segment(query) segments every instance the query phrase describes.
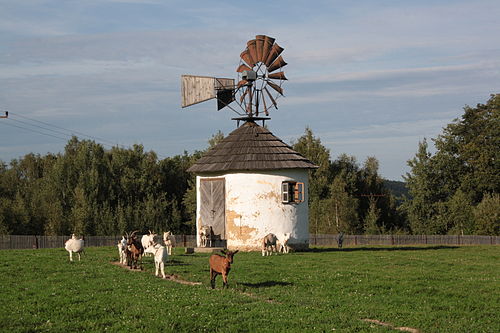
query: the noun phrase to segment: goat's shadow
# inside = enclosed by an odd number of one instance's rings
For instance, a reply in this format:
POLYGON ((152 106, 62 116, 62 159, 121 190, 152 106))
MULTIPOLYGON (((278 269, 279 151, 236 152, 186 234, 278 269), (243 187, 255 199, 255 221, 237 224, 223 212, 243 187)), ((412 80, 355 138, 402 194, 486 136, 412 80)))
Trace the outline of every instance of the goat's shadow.
POLYGON ((173 259, 169 259, 166 264, 172 266, 187 266, 191 264, 189 264, 179 260, 173 259))
POLYGON ((326 252, 346 252, 369 251, 415 251, 428 250, 432 250, 455 249, 460 247, 458 246, 450 246, 446 245, 432 246, 428 246, 422 245, 421 247, 411 246, 402 246, 380 247, 362 247, 364 246, 356 247, 339 248, 323 247, 316 247, 310 248, 300 252, 313 252, 317 253, 326 252))
MULTIPOLYGON (((173 259, 169 259, 164 263, 168 266, 188 266, 191 265, 187 263, 179 260, 173 259)), ((149 259, 147 260, 143 260, 143 264, 153 264, 154 266, 154 259, 150 260, 149 259)))
POLYGON ((264 282, 252 283, 238 282, 238 285, 240 285, 251 288, 261 288, 277 286, 288 286, 293 285, 293 284, 289 282, 275 281, 262 281, 264 282))

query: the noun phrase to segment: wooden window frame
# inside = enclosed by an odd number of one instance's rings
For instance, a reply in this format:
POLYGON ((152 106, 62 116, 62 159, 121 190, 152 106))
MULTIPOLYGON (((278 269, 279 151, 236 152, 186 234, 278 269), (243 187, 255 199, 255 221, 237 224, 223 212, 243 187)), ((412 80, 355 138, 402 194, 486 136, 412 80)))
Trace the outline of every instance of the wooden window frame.
POLYGON ((282 203, 287 204, 298 204, 305 201, 305 186, 303 182, 289 181, 283 181, 281 185, 281 193, 282 203))

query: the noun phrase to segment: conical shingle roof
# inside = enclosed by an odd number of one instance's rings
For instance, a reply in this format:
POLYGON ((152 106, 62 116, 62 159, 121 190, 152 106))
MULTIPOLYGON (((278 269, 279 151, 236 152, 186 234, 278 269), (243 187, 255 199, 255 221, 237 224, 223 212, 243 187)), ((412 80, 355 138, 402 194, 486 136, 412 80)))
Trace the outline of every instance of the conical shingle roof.
POLYGON ((251 121, 247 121, 241 126, 232 132, 218 144, 206 153, 192 166, 187 171, 197 173, 209 172, 232 171, 264 170, 283 169, 313 169, 318 167, 282 141, 265 128, 251 121))

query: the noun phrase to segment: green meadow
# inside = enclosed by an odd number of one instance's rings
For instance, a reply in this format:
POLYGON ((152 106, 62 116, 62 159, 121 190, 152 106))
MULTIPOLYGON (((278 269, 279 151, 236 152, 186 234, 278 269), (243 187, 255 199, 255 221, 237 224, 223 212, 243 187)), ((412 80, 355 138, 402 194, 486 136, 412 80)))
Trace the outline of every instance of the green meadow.
POLYGON ((176 248, 165 272, 175 277, 178 282, 155 277, 153 259, 147 256, 143 262, 143 271, 134 271, 112 264, 119 257, 115 247, 88 248, 80 261, 70 263, 65 249, 21 250, 0 250, 0 277, 2 300, 0 308, 0 332, 68 332, 72 331, 109 332, 327 332, 395 332, 403 330, 414 332, 500 332, 500 246, 471 246, 457 247, 435 246, 431 247, 357 247, 341 249, 314 248, 310 251, 263 257, 258 253, 237 253, 229 277, 229 289, 222 289, 222 279, 218 276, 216 289, 210 289, 208 254, 183 254, 184 248, 176 248))

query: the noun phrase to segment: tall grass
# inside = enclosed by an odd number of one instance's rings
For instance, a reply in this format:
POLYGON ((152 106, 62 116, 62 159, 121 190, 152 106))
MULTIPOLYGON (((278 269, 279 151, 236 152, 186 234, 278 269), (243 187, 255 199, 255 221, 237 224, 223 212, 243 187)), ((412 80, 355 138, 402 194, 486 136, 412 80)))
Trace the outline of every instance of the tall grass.
POLYGON ((393 326, 414 328, 424 332, 500 332, 500 326, 499 246, 479 247, 383 247, 335 249, 316 248, 311 251, 263 258, 259 253, 237 253, 229 278, 230 289, 221 289, 222 281, 218 280, 216 290, 210 289, 208 263, 208 254, 183 255, 179 248, 166 268, 167 273, 188 281, 202 282, 202 285, 185 285, 155 277, 152 258, 144 259, 144 272, 131 271, 111 264, 118 256, 115 247, 88 248, 81 261, 69 263, 67 252, 62 249, 0 251, 0 280, 2 288, 2 305, 0 309, 0 330, 9 332, 126 331, 137 330, 147 332, 161 331, 256 332, 276 332, 291 331, 390 332, 392 328, 363 320, 376 320, 393 326))

